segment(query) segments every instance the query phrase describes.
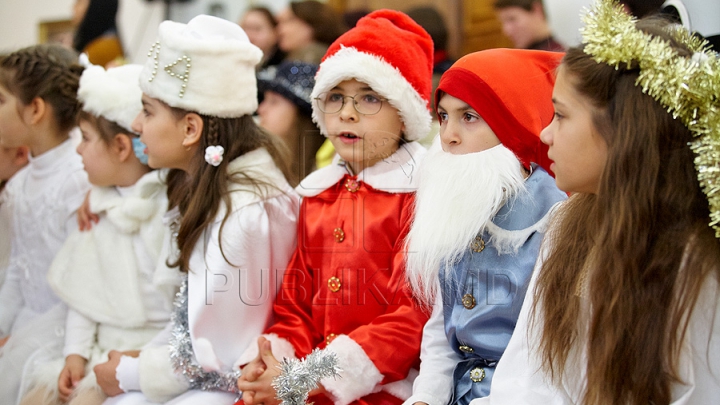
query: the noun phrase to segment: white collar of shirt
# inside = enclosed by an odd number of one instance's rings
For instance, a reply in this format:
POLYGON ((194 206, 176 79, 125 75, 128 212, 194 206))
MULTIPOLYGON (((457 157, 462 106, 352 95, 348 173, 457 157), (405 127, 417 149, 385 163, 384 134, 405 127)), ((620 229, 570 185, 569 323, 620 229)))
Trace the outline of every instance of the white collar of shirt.
MULTIPOLYGON (((400 146, 397 151, 387 158, 380 161, 374 165, 366 168, 356 176, 357 180, 365 183, 376 189, 391 193, 408 193, 413 192, 417 189, 418 181, 418 166, 427 150, 417 142, 410 142, 400 146)), ((344 161, 337 154, 330 165, 314 172, 301 181, 296 190, 301 196, 308 197, 316 196, 331 187, 343 178, 349 172, 344 161)))

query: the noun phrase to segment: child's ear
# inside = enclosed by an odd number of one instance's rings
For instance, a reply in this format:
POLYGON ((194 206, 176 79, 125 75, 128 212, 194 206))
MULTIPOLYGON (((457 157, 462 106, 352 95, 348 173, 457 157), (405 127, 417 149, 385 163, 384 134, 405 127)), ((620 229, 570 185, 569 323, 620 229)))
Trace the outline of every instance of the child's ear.
POLYGON ((45 115, 47 111, 47 105, 44 99, 40 97, 36 97, 31 100, 29 104, 24 107, 23 116, 26 123, 34 125, 40 122, 40 121, 45 115))
POLYGON ((198 114, 190 112, 182 118, 182 122, 184 133, 184 137, 182 145, 186 147, 194 146, 198 144, 203 133, 204 123, 202 119, 198 114))
POLYGON ((134 153, 132 142, 130 135, 122 133, 117 133, 113 139, 113 147, 117 153, 118 157, 121 162, 126 162, 134 153))

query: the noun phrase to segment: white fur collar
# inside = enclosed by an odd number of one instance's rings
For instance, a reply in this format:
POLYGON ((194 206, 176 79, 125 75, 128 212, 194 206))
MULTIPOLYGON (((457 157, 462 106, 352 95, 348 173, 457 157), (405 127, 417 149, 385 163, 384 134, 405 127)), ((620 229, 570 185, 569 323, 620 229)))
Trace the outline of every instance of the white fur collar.
MULTIPOLYGON (((259 194, 254 186, 234 183, 229 186, 232 204, 232 210, 237 210, 245 206, 267 199, 275 197, 283 193, 292 192, 283 173, 275 164, 272 157, 265 148, 259 148, 243 155, 233 160, 228 166, 228 173, 237 173, 242 171, 257 180, 263 181, 270 185, 269 187, 262 187, 259 194)), ((223 203, 220 207, 216 216, 216 222, 221 221, 225 216, 227 209, 223 203)))
MULTIPOLYGON (((418 184, 418 166, 427 150, 417 142, 411 142, 402 145, 389 157, 362 171, 356 176, 358 181, 364 182, 376 189, 391 193, 408 193, 416 191, 418 184)), ((318 195, 340 181, 348 172, 344 162, 337 154, 331 164, 310 174, 295 188, 301 196, 310 197, 318 195)))
POLYGON ((138 231, 143 223, 153 216, 158 209, 162 209, 166 201, 162 198, 155 198, 161 193, 165 193, 165 179, 166 171, 155 170, 146 174, 137 181, 134 185, 129 188, 129 195, 123 197, 115 187, 93 187, 90 194, 90 207, 92 212, 97 213, 105 212, 108 220, 119 229, 127 233, 133 233, 138 231))

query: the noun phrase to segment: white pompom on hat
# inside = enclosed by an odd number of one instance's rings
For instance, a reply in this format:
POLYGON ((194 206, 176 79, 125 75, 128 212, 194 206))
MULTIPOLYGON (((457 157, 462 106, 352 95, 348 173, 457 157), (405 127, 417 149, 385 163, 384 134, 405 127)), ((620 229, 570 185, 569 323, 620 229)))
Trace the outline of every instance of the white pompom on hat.
POLYGON ((140 85, 143 92, 149 96, 160 100, 171 106, 211 116, 223 118, 234 118, 253 113, 257 108, 257 89, 255 67, 262 57, 262 51, 250 42, 244 31, 236 24, 220 18, 200 14, 185 24, 169 21, 162 22, 159 27, 157 40, 148 53, 148 59, 140 76, 140 85))
POLYGON ((106 70, 100 66, 92 65, 85 69, 80 78, 77 95, 84 111, 98 117, 102 117, 117 124, 130 132, 132 122, 142 109, 141 97, 142 93, 138 82, 143 66, 139 65, 124 65, 106 70))

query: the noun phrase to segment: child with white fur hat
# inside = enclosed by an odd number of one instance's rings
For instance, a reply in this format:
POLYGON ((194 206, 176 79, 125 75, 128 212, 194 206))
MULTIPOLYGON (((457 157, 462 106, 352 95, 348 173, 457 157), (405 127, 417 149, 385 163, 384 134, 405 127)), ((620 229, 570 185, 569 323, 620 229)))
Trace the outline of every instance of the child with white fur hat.
POLYGON ((62 357, 37 367, 33 374, 31 390, 22 400, 22 404, 54 404, 60 401, 72 404, 101 404, 105 398, 97 383, 91 367, 106 360, 111 349, 138 350, 163 329, 169 320, 174 287, 157 283, 163 273, 156 271, 166 227, 161 222, 167 206, 166 187, 163 173, 150 169, 137 135, 129 129, 132 121, 142 108, 138 81, 142 65, 127 65, 106 70, 99 66, 91 66, 84 70, 79 82, 78 97, 83 106, 78 119, 83 138, 77 148, 92 186, 89 196, 90 209, 100 221, 87 232, 76 231, 70 235, 58 253, 48 273, 48 281, 55 292, 68 306, 65 341, 62 357))
POLYGON ((243 391, 243 400, 248 405, 278 403, 271 381, 278 372, 276 364, 283 357, 304 357, 316 348, 337 354, 341 377, 321 379, 321 388, 311 393, 315 404, 399 404, 411 394, 414 367, 418 366, 422 328, 429 316, 416 307, 410 292, 406 289, 403 242, 409 227, 417 181, 417 170, 425 150, 415 141, 429 133, 431 120, 428 104, 430 96, 433 47, 429 34, 405 14, 390 10, 378 10, 359 20, 357 26, 341 36, 332 44, 319 67, 313 92, 313 117, 321 132, 330 139, 338 154, 332 164, 316 171, 304 179, 297 188, 303 199, 298 237, 298 247, 288 269, 274 308, 275 324, 266 330, 252 353, 248 352, 245 360, 249 361, 238 384, 243 391))
POLYGON ((140 351, 112 351, 107 362, 95 367, 98 383, 110 397, 105 404, 232 404, 238 396, 236 381, 240 373, 237 360, 269 322, 275 294, 276 278, 282 276, 296 242, 294 232, 300 199, 287 182, 288 171, 276 139, 256 125, 251 115, 257 108, 255 69, 262 52, 251 43, 238 24, 201 14, 186 24, 166 21, 159 25, 159 36, 140 75, 143 108, 132 123, 132 129, 139 133, 147 148, 149 167, 168 168, 168 193, 170 210, 165 218, 172 232, 167 241, 167 255, 160 260, 181 277, 181 288, 175 299, 171 323, 167 329, 140 351))

